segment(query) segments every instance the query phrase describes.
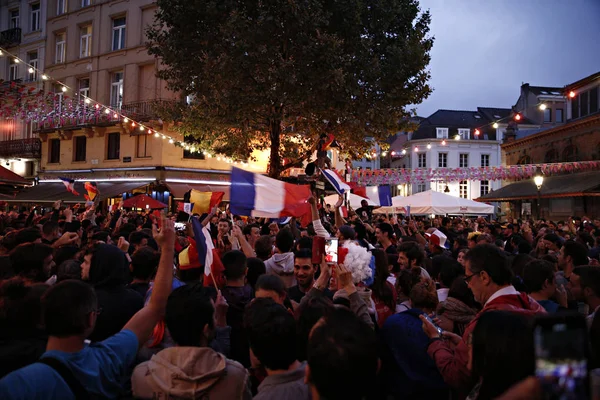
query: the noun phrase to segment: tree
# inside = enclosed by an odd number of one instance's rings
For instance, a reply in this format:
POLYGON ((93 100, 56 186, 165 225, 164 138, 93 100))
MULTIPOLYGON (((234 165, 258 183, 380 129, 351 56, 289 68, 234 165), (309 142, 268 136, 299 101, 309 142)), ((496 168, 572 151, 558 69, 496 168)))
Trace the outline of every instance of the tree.
POLYGON ((159 57, 163 65, 158 74, 172 89, 192 98, 192 103, 168 109, 170 117, 178 121, 177 127, 184 135, 194 137, 199 147, 211 148, 239 159, 247 159, 252 149, 270 149, 269 176, 277 177, 286 168, 299 165, 311 155, 311 147, 321 133, 333 133, 349 155, 360 158, 373 145, 364 139, 371 136, 380 143, 407 125, 411 113, 407 106, 420 103, 430 94, 428 66, 433 39, 429 35, 430 13, 420 11, 418 0, 159 0, 154 26, 147 29, 149 52, 159 57))

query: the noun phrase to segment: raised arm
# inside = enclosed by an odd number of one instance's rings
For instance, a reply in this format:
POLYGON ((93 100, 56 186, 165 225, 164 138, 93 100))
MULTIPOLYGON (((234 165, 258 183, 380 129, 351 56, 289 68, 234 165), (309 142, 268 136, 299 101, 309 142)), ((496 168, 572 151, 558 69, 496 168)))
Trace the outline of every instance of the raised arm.
POLYGON ((148 304, 134 315, 125 326, 123 330, 130 330, 137 336, 139 345, 144 344, 149 338, 155 325, 164 317, 167 300, 172 288, 173 266, 175 236, 174 222, 166 218, 163 212, 161 216, 161 229, 159 233, 157 227, 153 225, 153 235, 161 250, 160 261, 154 283, 152 295, 148 304))

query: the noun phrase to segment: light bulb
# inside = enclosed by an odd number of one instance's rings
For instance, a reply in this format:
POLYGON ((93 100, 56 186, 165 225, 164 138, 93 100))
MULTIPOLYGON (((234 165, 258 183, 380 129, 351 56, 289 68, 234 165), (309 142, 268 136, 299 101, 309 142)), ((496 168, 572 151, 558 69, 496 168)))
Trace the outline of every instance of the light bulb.
POLYGON ((49 79, 47 75, 43 74, 42 75, 42 79, 44 80, 48 80, 49 79))
POLYGON ((543 111, 547 109, 547 105, 543 103, 541 105, 540 103, 539 109, 543 111))
POLYGON ((132 122, 131 125, 133 127, 137 126, 136 125, 135 122, 132 122))
POLYGON ((140 131, 144 131, 146 129, 142 126, 140 126, 139 129, 140 131))
POLYGON ((29 73, 32 74, 34 73, 34 70, 31 66, 28 70, 29 73))
POLYGON ((569 95, 570 98, 574 98, 576 95, 577 94, 573 91, 571 91, 570 90, 569 95))
POLYGON ((126 116, 123 120, 124 123, 127 123, 129 120, 126 116))
POLYGON ((404 155, 407 153, 406 149, 403 149, 402 152, 403 156, 404 155))
POLYGON ((474 133, 476 136, 480 135, 480 133, 479 129, 475 129, 474 133))
POLYGON ((174 143, 174 140, 173 139, 169 139, 169 143, 172 144, 174 143))
POLYGON ((105 109, 104 113, 105 111, 105 114, 110 114, 110 109, 105 109))
POLYGON ((427 144, 427 149, 431 149, 432 145, 431 147, 431 144, 427 144))
POLYGON ((21 61, 20 60, 16 58, 14 58, 14 63, 17 64, 21 61))
POLYGON ((154 135, 154 136, 158 138, 160 135, 157 131, 154 135))
POLYGON ((112 116, 116 119, 119 117, 117 113, 116 113, 112 116))
POLYGON ((67 87, 66 86, 62 86, 61 90, 64 92, 68 91, 67 90, 67 87))
POLYGON ((418 152, 419 151, 418 147, 415 147, 414 150, 414 152, 418 152))
POLYGON ((90 104, 91 100, 89 98, 85 98, 84 102, 86 103, 84 104, 90 104))
POLYGON ((210 158, 213 156, 210 154, 205 155, 208 157, 206 158, 210 158))
POLYGON ((443 142, 441 142, 442 146, 445 146, 446 144, 446 140, 445 139, 441 141, 443 142))
POLYGON ((493 128, 496 129, 500 126, 499 125, 496 121, 493 125, 493 128))
POLYGON ((221 157, 219 155, 217 158, 217 161, 221 161, 221 157))
POLYGON ((166 139, 166 137, 163 133, 162 138, 165 139, 166 139))

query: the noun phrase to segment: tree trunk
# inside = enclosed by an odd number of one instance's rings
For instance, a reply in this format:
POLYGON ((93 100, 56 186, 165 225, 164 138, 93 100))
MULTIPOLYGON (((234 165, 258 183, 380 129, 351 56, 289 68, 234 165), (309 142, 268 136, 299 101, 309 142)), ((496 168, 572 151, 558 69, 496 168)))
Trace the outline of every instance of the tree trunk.
POLYGON ((279 176, 282 171, 281 159, 279 149, 280 151, 281 137, 280 139, 281 131, 281 123, 280 119, 275 121, 271 121, 270 128, 270 156, 268 172, 269 177, 275 178, 279 178, 279 176))

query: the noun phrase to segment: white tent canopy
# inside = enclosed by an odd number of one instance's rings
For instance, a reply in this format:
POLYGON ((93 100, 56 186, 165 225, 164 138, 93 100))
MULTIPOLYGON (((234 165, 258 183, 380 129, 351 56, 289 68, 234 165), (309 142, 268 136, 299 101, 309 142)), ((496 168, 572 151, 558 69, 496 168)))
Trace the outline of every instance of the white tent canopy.
POLYGON ((453 214, 494 214, 494 206, 466 199, 461 198, 435 191, 430 190, 406 197, 398 196, 392 198, 392 207, 384 207, 374 210, 374 213, 401 213, 405 214, 407 211, 406 207, 410 206, 410 214, 419 215, 423 215, 434 214, 438 215, 453 214))
MULTIPOLYGON (((366 200, 369 206, 377 206, 377 204, 371 200, 367 198, 362 197, 352 193, 347 193, 346 195, 348 199, 350 205, 353 209, 357 209, 361 207, 361 201, 366 200)), ((335 194, 324 197, 325 204, 331 204, 332 206, 338 202, 339 196, 336 194, 335 194)))

